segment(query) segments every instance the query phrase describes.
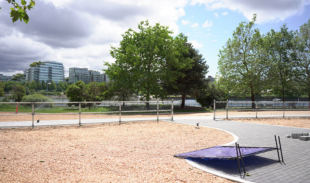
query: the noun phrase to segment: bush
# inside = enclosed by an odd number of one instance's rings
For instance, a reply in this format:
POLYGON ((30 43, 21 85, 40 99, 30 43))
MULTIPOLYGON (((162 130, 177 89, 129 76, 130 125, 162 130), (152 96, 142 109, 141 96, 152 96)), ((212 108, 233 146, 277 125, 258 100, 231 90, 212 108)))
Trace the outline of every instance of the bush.
MULTIPOLYGON (((34 94, 32 95, 24 96, 22 100, 22 102, 52 102, 54 101, 49 98, 43 95, 39 94, 34 94)), ((54 105, 52 104, 47 104, 46 106, 50 107, 54 105)))

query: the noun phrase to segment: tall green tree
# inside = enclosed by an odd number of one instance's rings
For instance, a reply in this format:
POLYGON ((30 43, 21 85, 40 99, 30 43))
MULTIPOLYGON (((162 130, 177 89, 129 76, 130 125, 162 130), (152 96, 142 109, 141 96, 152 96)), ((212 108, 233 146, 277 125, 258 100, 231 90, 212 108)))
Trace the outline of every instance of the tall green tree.
POLYGON ((37 89, 37 85, 35 81, 36 80, 32 80, 30 84, 30 87, 28 88, 35 90, 37 89))
POLYGON ((47 88, 46 84, 44 80, 42 80, 41 83, 41 88, 44 90, 48 89, 47 88))
POLYGON ((17 81, 21 82, 21 80, 25 79, 25 75, 20 73, 16 73, 18 74, 13 75, 12 79, 13 81, 17 81))
POLYGON ((4 90, 5 84, 1 82, 0 83, 0 97, 4 96, 4 90))
POLYGON ((267 84, 271 84, 270 89, 271 87, 274 93, 282 96, 282 100, 285 101, 285 97, 290 95, 294 92, 293 87, 294 89, 293 82, 293 63, 290 58, 291 50, 293 45, 292 40, 294 36, 293 31, 289 31, 285 24, 284 24, 278 32, 271 29, 271 31, 267 33, 265 40, 266 40, 266 49, 270 58, 272 64, 269 68, 269 72, 268 77, 272 79, 273 82, 265 83, 267 84))
POLYGON ((11 93, 11 98, 16 102, 20 102, 25 95, 26 95, 26 91, 24 87, 22 85, 18 84, 14 85, 13 85, 11 93))
POLYGON ((253 102, 252 108, 256 108, 254 103, 256 94, 261 92, 266 81, 266 68, 268 67, 268 63, 265 54, 263 41, 261 37, 259 29, 254 29, 254 24, 256 20, 256 15, 254 14, 252 21, 247 23, 242 21, 233 33, 233 37, 227 41, 226 45, 220 50, 219 55, 218 68, 221 75, 220 81, 222 85, 226 85, 228 92, 236 94, 244 97, 249 93, 253 102))
POLYGON ((292 41, 293 46, 292 47, 292 51, 293 53, 291 57, 293 62, 294 80, 295 78, 296 82, 300 88, 301 92, 301 94, 305 94, 308 95, 308 99, 310 102, 310 20, 308 20, 308 23, 306 23, 301 26, 299 31, 295 31, 295 35, 292 41))
MULTIPOLYGON (((201 54, 199 54, 198 50, 194 49, 191 43, 186 43, 185 46, 188 47, 188 52, 181 55, 185 58, 182 59, 188 59, 192 60, 189 66, 185 68, 178 70, 184 75, 177 78, 176 83, 175 85, 168 84, 168 85, 164 84, 165 88, 167 89, 169 94, 179 94, 183 97, 182 98, 181 108, 184 108, 186 95, 189 95, 194 96, 198 94, 197 92, 200 92, 203 88, 204 90, 205 83, 207 83, 206 75, 208 71, 208 65, 207 65, 205 60, 201 54)), ((177 70, 179 68, 176 68, 172 67, 173 70, 177 70)))
POLYGON ((42 89, 42 85, 41 85, 40 81, 37 81, 36 86, 37 84, 37 88, 35 89, 40 90, 42 89))
POLYGON ((54 81, 51 81, 50 88, 52 90, 56 90, 56 85, 54 81))
MULTIPOLYGON (((12 21, 15 22, 19 19, 20 21, 24 21, 27 24, 29 21, 29 17, 27 13, 27 10, 31 10, 35 5, 35 0, 30 0, 29 4, 27 4, 26 0, 21 0, 21 4, 19 4, 15 1, 17 0, 5 0, 10 4, 12 4, 11 10, 10 14, 12 18, 12 21)), ((0 8, 1 10, 1 6, 0 8)))
POLYGON ((28 88, 30 87, 30 82, 28 81, 26 81, 24 86, 28 88))
POLYGON ((66 95, 70 102, 79 101, 85 101, 86 95, 86 86, 84 82, 83 81, 79 81, 74 84, 69 85, 68 89, 66 91, 66 95))
MULTIPOLYGON (((110 55, 116 60, 114 64, 105 63, 108 68, 105 72, 113 82, 112 87, 122 86, 126 88, 131 88, 134 90, 141 91, 144 95, 146 101, 150 100, 151 94, 155 97, 161 97, 166 95, 166 94, 162 87, 161 82, 169 83, 173 84, 181 73, 178 71, 171 71, 172 66, 177 67, 180 69, 187 67, 189 63, 180 62, 181 53, 187 52, 187 48, 183 46, 186 40, 178 36, 174 39, 171 35, 173 33, 167 26, 161 26, 158 22, 155 26, 150 26, 148 21, 141 21, 138 26, 139 32, 130 29, 122 35, 123 39, 120 43, 120 47, 111 47, 110 55)), ((147 108, 149 108, 149 103, 146 103, 147 108)))
POLYGON ((62 89, 60 90, 65 90, 65 87, 63 82, 61 80, 58 84, 58 86, 62 89))

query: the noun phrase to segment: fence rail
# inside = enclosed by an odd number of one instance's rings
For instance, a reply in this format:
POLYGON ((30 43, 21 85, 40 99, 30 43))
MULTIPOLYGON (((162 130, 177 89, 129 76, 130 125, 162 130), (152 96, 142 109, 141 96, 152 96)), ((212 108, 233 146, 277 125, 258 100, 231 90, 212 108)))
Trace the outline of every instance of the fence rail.
POLYGON ((283 119, 285 116, 285 111, 310 111, 310 102, 308 101, 254 101, 256 102, 248 101, 215 101, 214 99, 214 106, 213 104, 214 114, 214 121, 216 118, 216 111, 226 111, 226 119, 228 119, 229 110, 230 111, 251 111, 256 113, 256 118, 258 118, 258 112, 263 111, 283 111, 283 119))
POLYGON ((165 112, 171 113, 171 121, 173 121, 173 107, 174 103, 173 100, 169 101, 161 101, 157 100, 155 101, 106 101, 84 102, 0 102, 0 116, 7 115, 14 115, 18 114, 27 115, 32 115, 32 128, 34 128, 34 119, 35 115, 55 115, 59 114, 72 115, 79 115, 79 120, 78 124, 81 125, 82 121, 81 114, 119 114, 119 125, 122 121, 121 118, 122 114, 127 113, 156 113, 157 115, 156 121, 159 121, 159 114, 165 112))

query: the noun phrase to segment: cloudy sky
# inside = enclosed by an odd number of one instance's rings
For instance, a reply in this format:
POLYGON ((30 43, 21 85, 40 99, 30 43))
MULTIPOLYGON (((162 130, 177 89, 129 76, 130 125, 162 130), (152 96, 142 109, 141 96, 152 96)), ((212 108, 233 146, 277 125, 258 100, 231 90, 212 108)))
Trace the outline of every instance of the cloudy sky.
POLYGON ((217 72, 218 53, 227 40, 232 37, 232 33, 240 22, 251 20, 255 12, 257 16, 256 28, 260 29, 263 34, 273 29, 278 30, 285 22, 290 30, 296 30, 310 19, 310 0, 183 0, 93 0, 89 1, 81 0, 36 0, 36 6, 28 13, 30 20, 28 24, 18 21, 13 24, 9 14, 10 6, 5 0, 0 0, 0 73, 6 75, 12 75, 16 73, 21 73, 34 61, 56 61, 64 63, 67 78, 69 67, 78 67, 101 71, 103 67, 103 61, 114 62, 113 58, 109 55, 110 46, 118 46, 124 32, 130 28, 136 29, 139 22, 147 19, 153 24, 158 22, 163 25, 169 26, 175 35, 182 33, 187 35, 188 39, 205 58, 209 67, 209 75, 215 76, 217 72))

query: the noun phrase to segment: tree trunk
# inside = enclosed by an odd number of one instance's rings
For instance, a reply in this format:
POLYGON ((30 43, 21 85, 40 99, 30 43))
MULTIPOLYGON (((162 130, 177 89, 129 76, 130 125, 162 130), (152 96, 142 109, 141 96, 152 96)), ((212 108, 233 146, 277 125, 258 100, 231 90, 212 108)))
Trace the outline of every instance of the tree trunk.
POLYGON ((186 92, 182 92, 182 100, 181 107, 183 110, 185 106, 185 102, 186 92))
POLYGON ((149 110, 150 108, 149 99, 150 101, 150 93, 148 89, 147 88, 146 101, 147 101, 146 104, 146 109, 149 110))
POLYGON ((255 102, 254 104, 255 100, 255 98, 254 91, 252 83, 250 87, 251 87, 251 97, 252 105, 252 109, 255 109, 255 102))
POLYGON ((285 89, 283 83, 282 85, 282 100, 284 103, 285 99, 285 90, 284 92, 285 89))

